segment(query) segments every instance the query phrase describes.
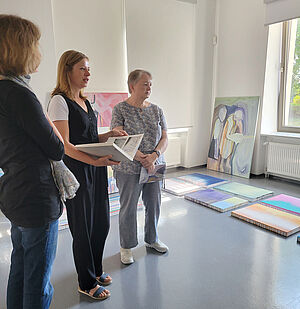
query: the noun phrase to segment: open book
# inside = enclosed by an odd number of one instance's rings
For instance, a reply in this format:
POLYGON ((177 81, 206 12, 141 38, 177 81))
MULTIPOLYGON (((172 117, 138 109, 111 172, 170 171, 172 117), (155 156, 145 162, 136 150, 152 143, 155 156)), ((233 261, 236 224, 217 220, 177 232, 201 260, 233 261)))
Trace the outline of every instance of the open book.
POLYGON ((148 172, 148 170, 142 166, 139 180, 139 184, 148 183, 159 181, 163 180, 164 178, 166 168, 166 164, 156 164, 153 171, 152 172, 148 172))
POLYGON ((128 161, 128 160, 132 161, 137 151, 143 137, 143 134, 136 134, 138 135, 133 135, 116 137, 112 137, 108 138, 107 142, 103 143, 81 144, 75 146, 78 150, 97 157, 100 157, 108 155, 112 155, 111 160, 118 161, 128 161))

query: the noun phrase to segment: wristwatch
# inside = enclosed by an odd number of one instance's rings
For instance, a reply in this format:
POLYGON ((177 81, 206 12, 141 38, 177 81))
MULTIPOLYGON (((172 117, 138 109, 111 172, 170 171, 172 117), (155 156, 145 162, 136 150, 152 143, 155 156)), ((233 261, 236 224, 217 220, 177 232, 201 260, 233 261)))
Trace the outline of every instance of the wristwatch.
POLYGON ((162 153, 158 150, 153 150, 155 151, 152 151, 156 153, 159 158, 161 154, 162 153))

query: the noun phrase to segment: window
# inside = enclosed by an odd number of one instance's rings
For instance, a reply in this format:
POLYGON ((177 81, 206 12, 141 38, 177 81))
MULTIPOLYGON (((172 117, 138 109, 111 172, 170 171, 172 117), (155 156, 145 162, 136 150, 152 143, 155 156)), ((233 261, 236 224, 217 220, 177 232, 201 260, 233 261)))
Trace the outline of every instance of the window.
POLYGON ((281 70, 281 77, 279 107, 278 131, 295 132, 300 132, 300 18, 283 23, 282 47, 281 70))

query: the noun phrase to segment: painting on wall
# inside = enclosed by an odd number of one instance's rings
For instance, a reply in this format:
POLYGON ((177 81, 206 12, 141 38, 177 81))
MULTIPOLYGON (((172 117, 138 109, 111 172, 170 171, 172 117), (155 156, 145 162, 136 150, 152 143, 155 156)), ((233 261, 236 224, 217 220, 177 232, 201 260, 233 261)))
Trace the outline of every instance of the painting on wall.
POLYGON ((121 102, 126 100, 128 97, 128 93, 112 93, 92 92, 88 92, 84 94, 87 96, 87 97, 93 108, 97 118, 98 124, 97 123, 98 128, 103 127, 110 127, 111 120, 112 116, 112 111, 115 105, 121 102))
POLYGON ((209 150, 208 155, 207 167, 210 169, 242 177, 249 178, 254 145, 258 111, 259 105, 259 97, 230 97, 228 98, 216 98, 213 116, 209 150))

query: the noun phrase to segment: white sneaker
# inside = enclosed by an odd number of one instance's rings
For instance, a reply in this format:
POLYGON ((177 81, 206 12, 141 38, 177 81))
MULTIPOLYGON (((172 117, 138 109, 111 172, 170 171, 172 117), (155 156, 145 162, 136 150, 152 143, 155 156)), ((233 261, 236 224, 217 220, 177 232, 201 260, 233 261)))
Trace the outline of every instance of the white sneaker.
POLYGON ((159 252, 162 253, 166 253, 169 249, 166 245, 159 240, 156 240, 158 241, 151 244, 145 243, 146 247, 148 247, 154 249, 159 252))
POLYGON ((131 264, 135 261, 134 260, 131 249, 128 249, 120 248, 121 262, 126 265, 131 264))

